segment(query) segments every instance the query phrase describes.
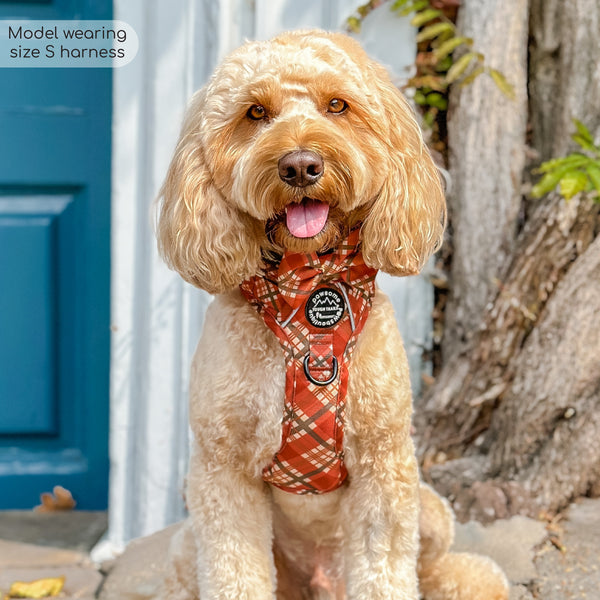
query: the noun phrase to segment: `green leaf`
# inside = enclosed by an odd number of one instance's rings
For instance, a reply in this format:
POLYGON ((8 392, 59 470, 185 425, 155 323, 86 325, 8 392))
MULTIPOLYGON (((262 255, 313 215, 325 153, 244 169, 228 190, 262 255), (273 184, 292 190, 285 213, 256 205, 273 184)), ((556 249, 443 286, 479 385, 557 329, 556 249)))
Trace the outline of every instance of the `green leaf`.
POLYGON ((434 50, 434 54, 437 59, 440 60, 452 53, 455 49, 463 44, 470 47, 473 43, 473 39, 462 36, 454 37, 444 42, 438 47, 434 50))
POLYGON ((468 52, 459 58, 452 66, 449 70, 446 76, 446 81, 451 84, 462 76, 470 65, 472 61, 482 61, 482 55, 474 52, 468 52))
POLYGON ((416 0, 407 6, 403 8, 399 11, 400 16, 408 16, 411 12, 415 12, 423 9, 429 6, 429 0, 416 0))
POLYGON ((591 182, 594 189, 600 194, 600 164, 590 164, 585 167, 586 172, 591 182))
POLYGON ((438 111, 435 107, 431 107, 424 115, 423 118, 425 124, 430 128, 432 128, 435 122, 435 121, 438 111))
POLYGON ((579 135, 589 143, 593 145, 594 141, 593 136, 589 130, 582 122, 575 118, 572 118, 573 122, 576 128, 579 135))
POLYGON ((585 165, 585 164, 590 162, 590 158, 580 153, 573 153, 563 157, 549 160, 542 163, 539 168, 535 169, 533 173, 547 173, 559 168, 567 167, 574 168, 585 165))
POLYGON ((412 18, 411 23, 414 27, 419 27, 432 20, 442 15, 442 11, 434 9, 427 9, 419 12, 412 18))
POLYGON ((417 43, 422 41, 431 40, 439 36, 440 34, 448 32, 452 33, 456 30, 452 23, 440 22, 428 26, 419 32, 416 38, 417 43))
POLYGON ((571 137, 580 147, 593 153, 597 155, 600 149, 597 147, 585 137, 579 134, 573 134, 571 137))
POLYGON ((373 8, 370 3, 366 3, 366 4, 359 6, 356 10, 360 17, 364 18, 365 17, 373 10, 373 8))
POLYGON ((534 198, 540 198, 554 189, 562 178, 569 172, 573 171, 572 166, 566 166, 546 173, 538 183, 534 185, 531 191, 531 196, 534 198))
POLYGON ((559 190, 562 196, 567 200, 571 199, 576 194, 586 189, 588 182, 586 174, 580 171, 570 171, 560 179, 559 190))
POLYGON ((399 10, 410 1, 408 0, 395 0, 391 6, 390 10, 394 11, 398 11, 399 10))
POLYGON ((447 56, 433 65, 437 73, 445 74, 451 67, 453 63, 452 56, 447 56))
POLYGON ((438 92, 432 92, 427 95, 426 99, 428 105, 436 108, 443 111, 447 110, 448 106, 448 102, 447 98, 438 92))
POLYGON ((422 92, 418 90, 417 90, 414 95, 414 100, 417 105, 423 106, 427 104, 427 100, 426 95, 422 92))
POLYGON ((501 92, 507 97, 512 100, 515 100, 516 96, 515 93, 514 86, 508 82, 504 75, 499 71, 495 69, 489 69, 489 74, 496 85, 501 92))
POLYGON ((361 29, 361 21, 357 17, 351 16, 349 16, 346 22, 349 29, 354 33, 360 33, 361 29))

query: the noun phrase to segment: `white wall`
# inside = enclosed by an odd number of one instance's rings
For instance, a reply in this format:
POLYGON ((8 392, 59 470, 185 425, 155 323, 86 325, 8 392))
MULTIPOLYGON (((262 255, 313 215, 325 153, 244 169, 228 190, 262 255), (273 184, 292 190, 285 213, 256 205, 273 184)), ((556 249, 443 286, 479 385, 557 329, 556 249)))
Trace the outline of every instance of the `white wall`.
MULTIPOLYGON (((170 160, 187 100, 205 81, 219 58, 248 38, 266 38, 286 28, 315 27, 338 29, 361 0, 219 0, 115 0, 115 18, 129 23, 138 33, 140 44, 138 56, 128 65, 114 71, 112 251, 111 471, 108 536, 95 552, 98 558, 119 550, 128 539, 151 533, 184 516, 185 511, 181 494, 188 458, 187 385, 189 364, 209 297, 183 283, 179 277, 166 269, 157 256, 150 212, 170 160)), ((417 382, 420 378, 422 346, 430 339, 431 287, 424 279, 381 281, 381 285, 392 292, 417 382)), ((383 56, 395 58, 395 70, 414 59, 414 31, 386 15, 371 28, 366 26, 366 45, 373 51, 387 43, 383 56)))

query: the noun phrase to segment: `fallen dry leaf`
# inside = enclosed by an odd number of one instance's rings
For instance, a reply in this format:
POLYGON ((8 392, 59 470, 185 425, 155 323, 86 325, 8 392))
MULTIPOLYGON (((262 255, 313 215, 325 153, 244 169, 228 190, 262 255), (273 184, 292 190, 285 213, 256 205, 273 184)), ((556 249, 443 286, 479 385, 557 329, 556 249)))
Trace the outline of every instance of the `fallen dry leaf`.
POLYGON ((15 598, 24 598, 37 599, 57 596, 61 592, 66 577, 62 576, 61 577, 40 579, 29 582, 14 582, 11 586, 7 595, 5 595, 4 600, 9 600, 15 598))
POLYGON ((41 505, 35 507, 34 512, 49 512, 66 510, 70 510, 75 507, 76 503, 70 491, 61 486, 55 486, 53 489, 53 493, 42 493, 40 498, 41 500, 41 505))
POLYGON ((565 554, 567 550, 562 541, 562 537, 564 533, 564 529, 561 522, 563 521, 564 517, 563 513, 553 514, 543 510, 539 514, 539 518, 546 521, 545 527, 548 534, 548 539, 550 543, 562 553, 565 554))

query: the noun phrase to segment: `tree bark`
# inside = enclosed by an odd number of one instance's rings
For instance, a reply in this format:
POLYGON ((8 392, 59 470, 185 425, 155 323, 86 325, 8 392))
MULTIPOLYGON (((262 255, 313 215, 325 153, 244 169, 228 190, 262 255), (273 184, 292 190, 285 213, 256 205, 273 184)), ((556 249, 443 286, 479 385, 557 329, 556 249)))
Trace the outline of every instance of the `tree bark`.
POLYGON ((598 134, 600 124, 598 99, 600 95, 600 70, 599 66, 600 50, 600 11, 597 0, 531 0, 530 93, 530 117, 532 128, 532 141, 542 160, 562 155, 574 145, 569 138, 573 130, 572 118, 576 117, 598 134))
MULTIPOLYGON (((597 440, 600 429, 600 238, 600 208, 583 195, 567 202, 552 194, 541 201, 525 203, 523 231, 497 268, 495 284, 487 287, 490 302, 482 320, 457 318, 474 308, 474 301, 464 302, 470 285, 482 286, 483 265, 490 265, 484 253, 478 253, 474 241, 487 226, 474 223, 455 228, 452 286, 459 285, 450 317, 451 332, 442 370, 419 404, 416 420, 418 443, 425 476, 453 500, 460 519, 471 517, 488 520, 520 512, 536 515, 540 507, 552 511, 559 510, 578 495, 600 491, 600 452, 597 440), (461 326, 472 331, 463 347, 455 341, 461 326), (462 265, 467 246, 471 249, 470 261, 479 264, 475 267, 462 265), (458 252, 460 235, 469 235, 471 240, 458 252), (468 234, 469 227, 479 230, 468 234)), ((597 103, 600 92, 600 43, 597 36, 600 20, 600 5, 594 0, 531 0, 530 88, 531 140, 537 160, 563 155, 571 147, 572 117, 581 119, 597 136, 600 132, 600 114, 597 103)), ((461 182, 464 177, 487 178, 486 170, 477 175, 473 166, 453 169, 457 193, 465 194, 486 184, 461 182)), ((497 164, 510 164, 514 158, 509 145, 497 146, 497 164)), ((488 114, 478 109, 470 115, 473 122, 487 121, 488 114)), ((502 189, 503 205, 509 206, 510 187, 502 189)), ((473 3, 464 3, 460 11, 473 10, 473 3)), ((512 189, 521 188, 521 173, 512 189)), ((462 159, 474 161, 473 152, 462 159)), ((505 237, 509 221, 504 221, 505 237)), ((462 218, 461 208, 455 214, 462 218)))
POLYGON ((557 512, 575 497, 598 489, 600 482, 600 446, 597 441, 600 424, 600 263, 600 206, 585 200, 574 200, 567 204, 556 202, 538 210, 549 218, 537 231, 532 226, 523 237, 509 279, 496 300, 485 330, 473 350, 454 359, 444 370, 433 390, 444 387, 449 395, 430 394, 417 416, 417 429, 424 433, 419 439, 419 449, 423 459, 424 473, 440 492, 452 498, 459 519, 475 518, 485 521, 520 513, 536 516, 541 508, 557 512))
POLYGON ((458 28, 462 35, 474 38, 474 48, 485 55, 485 64, 502 71, 514 86, 516 98, 513 102, 501 93, 489 76, 483 75, 464 88, 456 87, 451 94, 448 126, 449 136, 449 164, 452 181, 452 191, 449 201, 453 250, 450 294, 446 315, 443 349, 444 356, 449 356, 463 345, 478 327, 494 286, 494 281, 512 248, 521 199, 521 176, 525 160, 524 145, 527 116, 527 0, 464 0, 459 11, 458 28))
POLYGON ((566 506, 574 496, 583 495, 600 479, 600 445, 597 440, 600 428, 600 285, 600 236, 585 250, 560 282, 545 308, 543 315, 523 346, 511 385, 502 399, 502 407, 489 430, 491 473, 520 482, 541 506, 566 506))
POLYGON ((535 328, 555 287, 576 259, 587 249, 600 229, 599 206, 587 200, 578 198, 568 203, 554 195, 544 203, 539 204, 521 236, 514 253, 514 257, 493 304, 471 349, 451 358, 438 377, 433 388, 427 392, 420 404, 416 420, 423 434, 420 440, 421 453, 432 461, 436 453, 443 452, 448 458, 456 458, 464 454, 465 448, 474 443, 482 433, 488 430, 494 410, 505 394, 522 362, 521 350, 527 338, 535 328))

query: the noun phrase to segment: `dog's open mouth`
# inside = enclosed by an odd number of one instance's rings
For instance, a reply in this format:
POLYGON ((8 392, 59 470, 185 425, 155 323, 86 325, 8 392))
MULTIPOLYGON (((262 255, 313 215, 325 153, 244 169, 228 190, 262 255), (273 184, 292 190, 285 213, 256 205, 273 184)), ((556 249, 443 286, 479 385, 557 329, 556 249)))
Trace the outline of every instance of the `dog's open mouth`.
POLYGON ((324 228, 326 224, 329 212, 329 204, 315 199, 304 197, 300 203, 292 203, 286 206, 286 224, 289 231, 294 237, 301 238, 309 238, 318 235, 324 228))

